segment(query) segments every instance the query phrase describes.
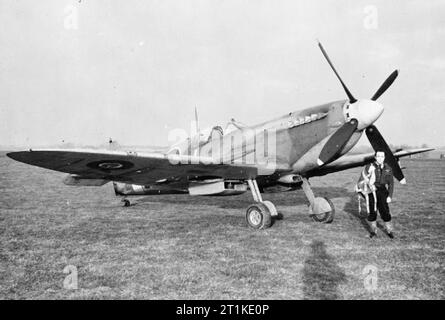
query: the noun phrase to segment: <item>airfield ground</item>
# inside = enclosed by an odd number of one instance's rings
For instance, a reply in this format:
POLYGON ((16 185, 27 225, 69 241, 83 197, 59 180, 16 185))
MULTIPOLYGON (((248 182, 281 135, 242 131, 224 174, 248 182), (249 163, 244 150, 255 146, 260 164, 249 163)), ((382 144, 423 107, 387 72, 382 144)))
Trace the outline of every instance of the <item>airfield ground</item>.
POLYGON ((355 169, 310 180, 317 195, 331 198, 337 210, 335 222, 327 225, 310 221, 303 191, 268 195, 263 198, 273 201, 284 217, 267 230, 260 231, 249 229, 245 222, 245 208, 252 202, 250 193, 233 197, 190 197, 186 195, 153 196, 125 209, 115 197, 111 184, 100 187, 69 187, 62 184, 63 174, 15 162, 1 153, 0 159, 0 299, 74 299, 78 298, 167 299, 445 299, 445 160, 403 160, 408 186, 396 185, 394 202, 391 206, 397 238, 391 240, 381 231, 376 239, 369 239, 364 218, 358 214, 357 199, 351 191, 361 169, 355 169), (76 266, 78 274, 78 290, 66 289, 63 284, 67 274, 62 272, 67 265, 76 266))

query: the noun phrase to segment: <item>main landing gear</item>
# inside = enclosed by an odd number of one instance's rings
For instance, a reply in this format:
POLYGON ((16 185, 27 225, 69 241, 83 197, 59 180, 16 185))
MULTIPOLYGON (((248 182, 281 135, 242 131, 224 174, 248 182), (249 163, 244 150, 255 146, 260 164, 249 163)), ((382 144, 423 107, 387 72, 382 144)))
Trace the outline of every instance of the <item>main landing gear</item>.
POLYGON ((272 219, 276 219, 280 217, 273 203, 269 201, 263 201, 256 180, 251 180, 247 180, 248 184, 253 196, 255 203, 251 205, 247 208, 246 215, 246 220, 249 226, 255 229, 264 229, 269 228, 272 224, 272 219))
MULTIPOLYGON (((263 201, 256 180, 250 179, 252 180, 247 180, 251 192, 256 203, 253 204, 248 207, 246 213, 246 220, 249 226, 255 229, 264 229, 269 228, 272 224, 273 219, 280 219, 280 215, 277 211, 273 203, 269 201, 263 201)), ((335 208, 332 202, 328 198, 320 197, 315 197, 307 178, 302 178, 302 188, 310 204, 309 207, 309 216, 316 222, 330 223, 334 220, 335 212, 335 208)))
POLYGON ((304 192, 310 203, 309 208, 309 214, 312 219, 317 222, 330 223, 334 220, 335 210, 333 203, 327 198, 321 197, 315 197, 313 192, 307 179, 308 178, 302 178, 303 183, 302 184, 302 188, 304 192))
POLYGON ((120 201, 122 202, 124 207, 129 207, 131 205, 130 200, 124 198, 120 201))

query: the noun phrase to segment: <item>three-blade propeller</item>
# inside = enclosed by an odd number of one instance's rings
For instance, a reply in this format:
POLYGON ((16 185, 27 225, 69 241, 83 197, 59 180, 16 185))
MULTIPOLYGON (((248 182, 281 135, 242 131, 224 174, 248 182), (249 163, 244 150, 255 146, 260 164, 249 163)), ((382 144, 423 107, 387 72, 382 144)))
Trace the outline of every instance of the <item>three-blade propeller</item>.
MULTIPOLYGON (((341 126, 328 140, 321 150, 317 164, 321 166, 336 159, 336 158, 358 128, 360 119, 352 118, 341 126)), ((382 136, 375 126, 370 123, 366 123, 366 134, 372 146, 375 151, 385 151, 385 159, 387 163, 392 169, 395 177, 403 184, 406 182, 402 171, 396 159, 382 136)), ((341 84, 345 92, 349 99, 350 106, 358 105, 361 102, 354 97, 341 78, 328 56, 321 43, 319 41, 318 45, 322 53, 341 84)), ((389 88, 398 76, 398 70, 395 70, 383 83, 375 93, 370 100, 375 101, 389 88)), ((373 105, 369 102, 366 102, 369 106, 373 105)), ((361 106, 365 105, 363 102, 361 106)))

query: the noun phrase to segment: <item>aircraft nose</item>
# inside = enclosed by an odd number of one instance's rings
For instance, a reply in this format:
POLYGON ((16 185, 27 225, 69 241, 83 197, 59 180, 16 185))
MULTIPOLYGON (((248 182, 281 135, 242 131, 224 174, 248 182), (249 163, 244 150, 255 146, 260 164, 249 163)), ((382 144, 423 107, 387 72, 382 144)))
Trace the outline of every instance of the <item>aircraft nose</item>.
POLYGON ((356 115, 358 122, 358 130, 362 130, 374 123, 381 115, 383 113, 384 109, 383 105, 375 101, 369 100, 360 100, 355 103, 356 115))

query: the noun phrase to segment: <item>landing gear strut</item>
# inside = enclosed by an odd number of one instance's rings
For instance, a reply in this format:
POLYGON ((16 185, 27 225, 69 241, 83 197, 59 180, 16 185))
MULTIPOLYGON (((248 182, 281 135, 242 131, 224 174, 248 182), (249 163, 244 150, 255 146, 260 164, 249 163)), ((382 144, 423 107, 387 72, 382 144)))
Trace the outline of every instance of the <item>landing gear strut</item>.
POLYGON ((269 201, 263 201, 256 180, 251 179, 247 180, 248 184, 253 196, 255 203, 251 205, 247 208, 246 215, 246 220, 249 226, 255 229, 264 229, 269 228, 272 224, 272 218, 278 217, 278 213, 273 203, 269 201))
POLYGON ((310 203, 309 208, 309 214, 312 219, 317 222, 330 223, 334 220, 335 212, 335 208, 332 202, 328 198, 320 197, 315 197, 313 192, 307 179, 308 178, 303 178, 302 188, 304 192, 310 203))

